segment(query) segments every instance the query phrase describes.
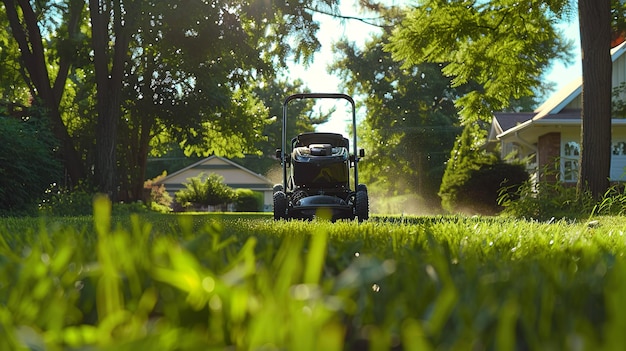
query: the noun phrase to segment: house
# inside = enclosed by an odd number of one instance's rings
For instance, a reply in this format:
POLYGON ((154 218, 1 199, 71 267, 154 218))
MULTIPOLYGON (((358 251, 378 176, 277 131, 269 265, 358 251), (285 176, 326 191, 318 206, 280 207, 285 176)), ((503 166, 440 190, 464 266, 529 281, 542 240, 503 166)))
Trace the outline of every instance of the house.
MULTIPOLYGON (((496 113, 493 118, 488 141, 499 143, 502 157, 511 156, 520 160, 526 160, 528 170, 533 179, 555 179, 546 177, 545 170, 553 170, 560 181, 567 183, 577 183, 580 150, 581 126, 581 103, 582 77, 579 77, 553 95, 534 111, 530 113, 496 113)), ((610 175, 611 181, 626 181, 626 119, 612 118, 612 154, 610 175)), ((613 89, 626 81, 626 43, 622 42, 611 50, 613 66, 612 75, 613 89)), ((623 91, 618 99, 626 101, 626 95, 623 91)))
POLYGON ((187 183, 189 178, 197 177, 201 173, 207 174, 211 173, 215 173, 223 177, 224 183, 234 189, 244 188, 263 193, 264 205, 264 211, 272 211, 273 205, 272 189, 273 183, 267 178, 229 160, 218 156, 210 156, 171 174, 162 179, 159 183, 164 185, 167 192, 174 198, 177 191, 186 188, 184 183, 187 183))

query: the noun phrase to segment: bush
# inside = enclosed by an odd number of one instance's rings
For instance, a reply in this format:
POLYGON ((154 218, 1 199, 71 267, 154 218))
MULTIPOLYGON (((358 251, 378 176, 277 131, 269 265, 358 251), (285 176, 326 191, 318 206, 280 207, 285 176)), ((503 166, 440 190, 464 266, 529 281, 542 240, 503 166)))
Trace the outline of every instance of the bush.
POLYGON ((59 182, 62 178, 62 165, 56 158, 54 152, 57 142, 49 129, 48 125, 43 117, 33 116, 25 120, 10 117, 0 117, 0 175, 0 214, 14 214, 20 212, 36 211, 38 200, 44 196, 44 192, 53 184, 59 182))
MULTIPOLYGON (((497 158, 494 154, 488 153, 482 148, 483 139, 481 137, 484 133, 478 125, 467 125, 457 140, 451 153, 451 157, 447 163, 439 192, 442 208, 447 211, 453 213, 460 210, 459 201, 466 202, 462 192, 466 183, 474 176, 473 172, 477 171, 486 166, 494 164, 498 162, 497 158)), ((478 204, 474 202, 470 208, 463 208, 463 210, 470 210, 478 204)))
POLYGON ((92 214, 93 199, 95 191, 83 184, 81 184, 73 189, 69 189, 58 185, 53 186, 46 190, 44 198, 40 202, 39 207, 40 211, 44 214, 52 216, 87 216, 92 214))
POLYGON ((508 194, 513 199, 524 182, 528 180, 529 176, 523 165, 519 164, 511 164, 500 161, 497 163, 484 165, 478 169, 469 172, 469 176, 466 182, 458 185, 457 189, 456 200, 454 209, 458 212, 467 212, 486 215, 493 215, 501 212, 504 208, 498 203, 498 198, 504 194, 508 194))
POLYGON ((165 213, 170 212, 173 200, 172 198, 166 190, 164 184, 159 184, 157 183, 167 176, 165 170, 162 174, 152 179, 148 180, 144 182, 144 189, 148 194, 146 201, 148 204, 150 209, 158 212, 165 213))
POLYGON ((263 207, 263 194, 249 189, 237 189, 236 192, 235 209, 239 212, 254 212, 261 211, 263 207))
POLYGON ((590 193, 579 194, 574 185, 560 182, 552 183, 543 181, 535 184, 527 181, 514 195, 504 193, 500 200, 504 208, 502 214, 513 217, 543 221, 558 219, 580 219, 595 215, 616 216, 622 216, 626 214, 626 192, 623 185, 615 185, 609 188, 599 201, 595 201, 590 193))
POLYGON ((186 179, 188 182, 184 184, 186 188, 175 193, 176 202, 185 208, 197 206, 213 206, 224 205, 231 202, 236 199, 236 195, 235 191, 223 182, 223 177, 215 173, 211 173, 207 176, 202 173, 195 177, 186 179))

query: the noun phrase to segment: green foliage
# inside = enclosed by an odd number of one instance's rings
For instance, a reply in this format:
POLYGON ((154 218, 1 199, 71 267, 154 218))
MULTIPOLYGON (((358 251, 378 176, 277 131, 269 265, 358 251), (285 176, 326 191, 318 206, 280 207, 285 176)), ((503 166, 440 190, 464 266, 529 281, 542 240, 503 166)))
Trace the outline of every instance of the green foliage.
POLYGON ((334 51, 340 55, 330 69, 341 77, 343 87, 350 93, 364 98, 358 100, 367 115, 359 128, 360 148, 366 148, 366 156, 359 165, 363 181, 375 192, 379 192, 384 196, 401 196, 407 194, 415 194, 428 200, 436 199, 446 161, 457 135, 461 130, 453 101, 461 92, 450 86, 450 77, 443 76, 437 64, 424 63, 408 69, 402 67, 383 48, 390 35, 389 29, 382 34, 374 36, 361 48, 346 39, 334 45, 334 51))
POLYGON ((541 76, 554 59, 568 60, 568 51, 572 43, 562 37, 556 26, 558 20, 568 15, 568 2, 563 0, 552 1, 526 0, 513 3, 508 0, 501 0, 485 2, 476 1, 472 2, 463 1, 425 0, 410 9, 408 15, 394 30, 390 42, 386 47, 396 60, 402 61, 407 68, 426 62, 441 64, 443 74, 453 78, 452 87, 458 87, 469 84, 477 84, 481 88, 469 90, 454 103, 466 123, 478 120, 489 121, 493 112, 507 108, 511 100, 532 95, 533 89, 541 86, 541 76))
POLYGON ((260 3, 236 0, 204 2, 177 1, 139 3, 143 10, 136 20, 137 34, 131 36, 130 47, 134 54, 130 63, 134 74, 126 76, 123 97, 126 123, 120 125, 120 155, 128 166, 120 168, 120 179, 131 179, 127 187, 134 189, 133 185, 143 181, 141 169, 146 166, 138 161, 137 154, 146 156, 150 149, 154 156, 163 155, 172 143, 178 144, 188 156, 213 154, 229 157, 242 157, 246 154, 258 155, 269 150, 260 147, 268 137, 267 128, 273 121, 268 111, 271 102, 259 96, 259 90, 271 86, 289 59, 310 61, 320 45, 316 36, 319 26, 313 19, 310 9, 320 8, 332 10, 336 8, 336 1, 307 0, 295 3, 279 2, 260 3))
POLYGON ((619 36, 621 34, 626 34, 626 2, 619 0, 611 0, 611 26, 613 30, 613 34, 614 38, 619 36))
POLYGON ((42 214, 52 216, 84 216, 92 214, 92 204, 95 191, 86 184, 82 183, 72 189, 58 185, 50 186, 45 192, 45 196, 42 197, 39 205, 39 209, 42 214))
POLYGON ((584 219, 595 216, 622 216, 626 214, 626 192, 623 184, 613 185, 607 191, 599 200, 595 201, 590 193, 580 193, 573 184, 554 182, 541 181, 537 183, 526 182, 515 192, 502 193, 499 200, 504 208, 501 215, 506 216, 544 221, 559 219, 584 219))
MULTIPOLYGON (((466 125, 462 133, 457 140, 448 161, 439 192, 442 202, 442 207, 447 211, 453 213, 461 209, 457 204, 460 200, 465 204, 465 200, 461 191, 465 185, 469 183, 472 176, 482 168, 491 165, 495 164, 499 161, 496 156, 485 151, 482 146, 482 142, 485 132, 478 124, 466 125)), ((485 204, 476 203, 477 206, 484 206, 485 204)), ((473 209, 469 208, 465 210, 471 211, 473 209)))
POLYGON ((456 350, 478 345, 484 349, 618 349, 622 346, 623 307, 626 244, 620 231, 626 223, 622 217, 601 217, 596 224, 556 221, 551 224, 509 219, 453 216, 386 218, 364 222, 276 222, 263 218, 222 216, 221 222, 214 216, 149 214, 127 217, 112 216, 109 202, 97 197, 93 216, 59 219, 5 219, 0 222, 0 281, 12 283, 0 285, 0 349, 172 350, 225 349, 250 350, 271 347, 289 350, 352 350, 357 349, 456 350))
POLYGON ((73 186, 95 163, 95 173, 87 172, 88 180, 112 193, 116 190, 133 200, 141 199, 148 153, 163 154, 172 143, 182 146, 187 153, 241 156, 245 153, 258 154, 257 144, 265 139, 263 129, 269 121, 265 104, 255 95, 255 90, 275 80, 291 60, 310 62, 320 45, 316 35, 320 25, 313 19, 313 11, 337 12, 337 1, 263 2, 235 1, 134 1, 104 2, 99 6, 79 1, 46 1, 11 3, 0 8, 0 99, 28 105, 31 99, 39 99, 50 109, 51 121, 60 143, 73 186), (97 10, 113 12, 119 10, 104 21, 98 21, 97 10), (32 49, 30 60, 21 58, 19 47, 32 49), (111 150, 95 150, 101 143, 110 143, 111 150), (101 160, 114 160, 108 168, 101 160), (118 183, 109 185, 105 180, 115 179, 118 183), (100 128, 109 120, 111 128, 100 128), (121 117, 114 111, 122 111, 121 117))
POLYGON ((531 182, 526 182, 519 190, 514 199, 505 194, 499 200, 504 208, 502 214, 519 218, 533 219, 543 221, 558 219, 584 218, 589 216, 593 212, 594 200, 588 195, 578 196, 575 186, 570 185, 559 182, 554 183, 542 181, 535 184, 531 182))
POLYGON ((263 210, 263 193, 254 191, 250 189, 236 189, 235 210, 239 212, 255 212, 263 210))
POLYGON ((43 117, 34 115, 23 119, 2 116, 4 111, 0 111, 0 175, 0 214, 27 212, 36 210, 37 200, 43 197, 45 190, 50 187, 52 183, 59 182, 62 178, 62 165, 57 159, 56 149, 57 143, 43 117))
POLYGON ((158 184, 158 182, 162 180, 168 175, 165 171, 158 176, 145 182, 144 183, 144 191, 149 192, 149 196, 148 202, 151 209, 156 211, 165 213, 170 212, 173 200, 167 191, 164 184, 158 184))
MULTIPOLYGON (((292 94, 311 92, 301 80, 285 79, 278 79, 256 87, 254 91, 256 96, 268 107, 268 123, 264 125, 262 134, 266 138, 256 142, 255 147, 262 155, 246 155, 246 157, 232 160, 239 164, 260 174, 267 174, 273 169, 280 166, 275 157, 275 150, 282 147, 283 103, 286 97, 292 94)), ((289 103, 287 126, 287 138, 289 139, 301 133, 315 131, 315 126, 328 121, 330 115, 314 110, 315 101, 311 99, 296 100, 289 103)))
POLYGON ((468 179, 465 183, 459 184, 453 189, 456 193, 454 207, 451 211, 456 212, 463 212, 476 213, 484 215, 494 215, 499 213, 503 208, 499 204, 498 199, 505 194, 509 194, 512 198, 517 194, 520 187, 528 180, 529 176, 523 164, 512 164, 499 161, 493 164, 484 164, 478 169, 474 169, 470 171, 468 179))
POLYGON ((224 205, 236 199, 236 195, 235 191, 223 182, 223 177, 215 173, 210 173, 207 175, 201 172, 198 176, 190 178, 184 184, 186 188, 175 193, 176 202, 184 207, 197 206, 213 206, 224 205))

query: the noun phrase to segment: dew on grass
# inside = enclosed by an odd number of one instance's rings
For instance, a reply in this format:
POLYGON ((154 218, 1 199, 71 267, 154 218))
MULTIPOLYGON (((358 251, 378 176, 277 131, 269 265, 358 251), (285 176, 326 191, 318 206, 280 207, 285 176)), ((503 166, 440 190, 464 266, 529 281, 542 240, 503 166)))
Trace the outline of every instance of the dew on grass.
POLYGON ((47 253, 43 253, 40 258, 41 258, 42 263, 46 264, 44 265, 49 265, 50 263, 50 257, 47 253))
POLYGON ((427 274, 434 282, 438 282, 438 277, 437 273, 435 269, 432 265, 427 265, 425 269, 427 274))
POLYGON ((312 316, 313 314, 313 312, 310 306, 305 306, 302 308, 302 312, 307 316, 312 316))
POLYGON ((213 310, 221 310, 222 306, 222 302, 219 296, 217 295, 215 295, 211 297, 209 301, 209 307, 213 310))
POLYGON ((382 267, 385 273, 388 274, 394 273, 396 269, 396 264, 395 260, 389 259, 387 260, 386 260, 382 263, 382 267))
POLYGON ((299 284, 292 287, 291 290, 293 297, 297 300, 305 300, 310 298, 311 297, 311 293, 308 285, 304 284, 299 284))
POLYGON ((205 291, 210 293, 211 292, 214 290, 215 286, 215 281, 213 278, 209 277, 205 277, 202 281, 202 286, 205 291))
POLYGON ((374 283, 371 288, 372 288, 372 291, 375 292, 379 292, 380 290, 380 286, 378 284, 374 283))
POLYGON ((74 289, 78 290, 82 290, 85 286, 85 282, 84 284, 82 280, 78 280, 74 282, 74 289))

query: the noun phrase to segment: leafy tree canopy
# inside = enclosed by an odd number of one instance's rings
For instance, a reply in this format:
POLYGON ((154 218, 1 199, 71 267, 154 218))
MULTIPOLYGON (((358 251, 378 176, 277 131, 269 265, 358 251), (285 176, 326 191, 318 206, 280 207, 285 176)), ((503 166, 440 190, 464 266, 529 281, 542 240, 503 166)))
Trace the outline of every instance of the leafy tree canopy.
POLYGON ((334 72, 338 72, 349 92, 361 96, 358 102, 363 105, 366 116, 360 127, 360 137, 367 151, 367 157, 361 162, 363 181, 371 185, 376 185, 388 195, 398 195, 406 193, 418 193, 427 198, 436 197, 445 162, 458 132, 458 119, 453 102, 458 94, 450 85, 450 79, 442 75, 438 64, 428 63, 405 69, 384 50, 384 43, 388 37, 389 31, 370 39, 362 49, 347 40, 337 43, 334 48, 339 58, 330 68, 334 72))
POLYGON ((87 2, 69 0, 28 2, 3 0, 0 6, 0 92, 5 99, 27 106, 36 99, 46 107, 52 129, 59 140, 64 163, 73 184, 85 177, 92 178, 100 190, 110 193, 120 187, 127 200, 138 199, 142 190, 147 156, 162 154, 172 142, 181 145, 187 153, 205 154, 214 153, 231 156, 256 151, 256 143, 265 139, 263 129, 270 122, 267 109, 254 90, 274 80, 289 59, 309 63, 320 44, 316 36, 319 25, 313 18, 313 11, 336 12, 337 3, 332 0, 304 0, 293 2, 204 1, 94 0, 87 2))
POLYGON ((468 92, 455 101, 464 122, 490 119, 493 110, 502 110, 508 106, 512 98, 516 99, 533 94, 533 88, 540 86, 542 75, 553 59, 569 60, 571 42, 564 38, 555 25, 569 15, 568 0, 543 1, 535 0, 516 1, 511 0, 479 1, 457 0, 423 0, 409 11, 406 19, 399 23, 386 47, 392 54, 394 59, 402 61, 406 68, 425 62, 440 63, 444 75, 452 77, 452 87, 458 87, 468 84, 477 84, 479 88, 468 92))

